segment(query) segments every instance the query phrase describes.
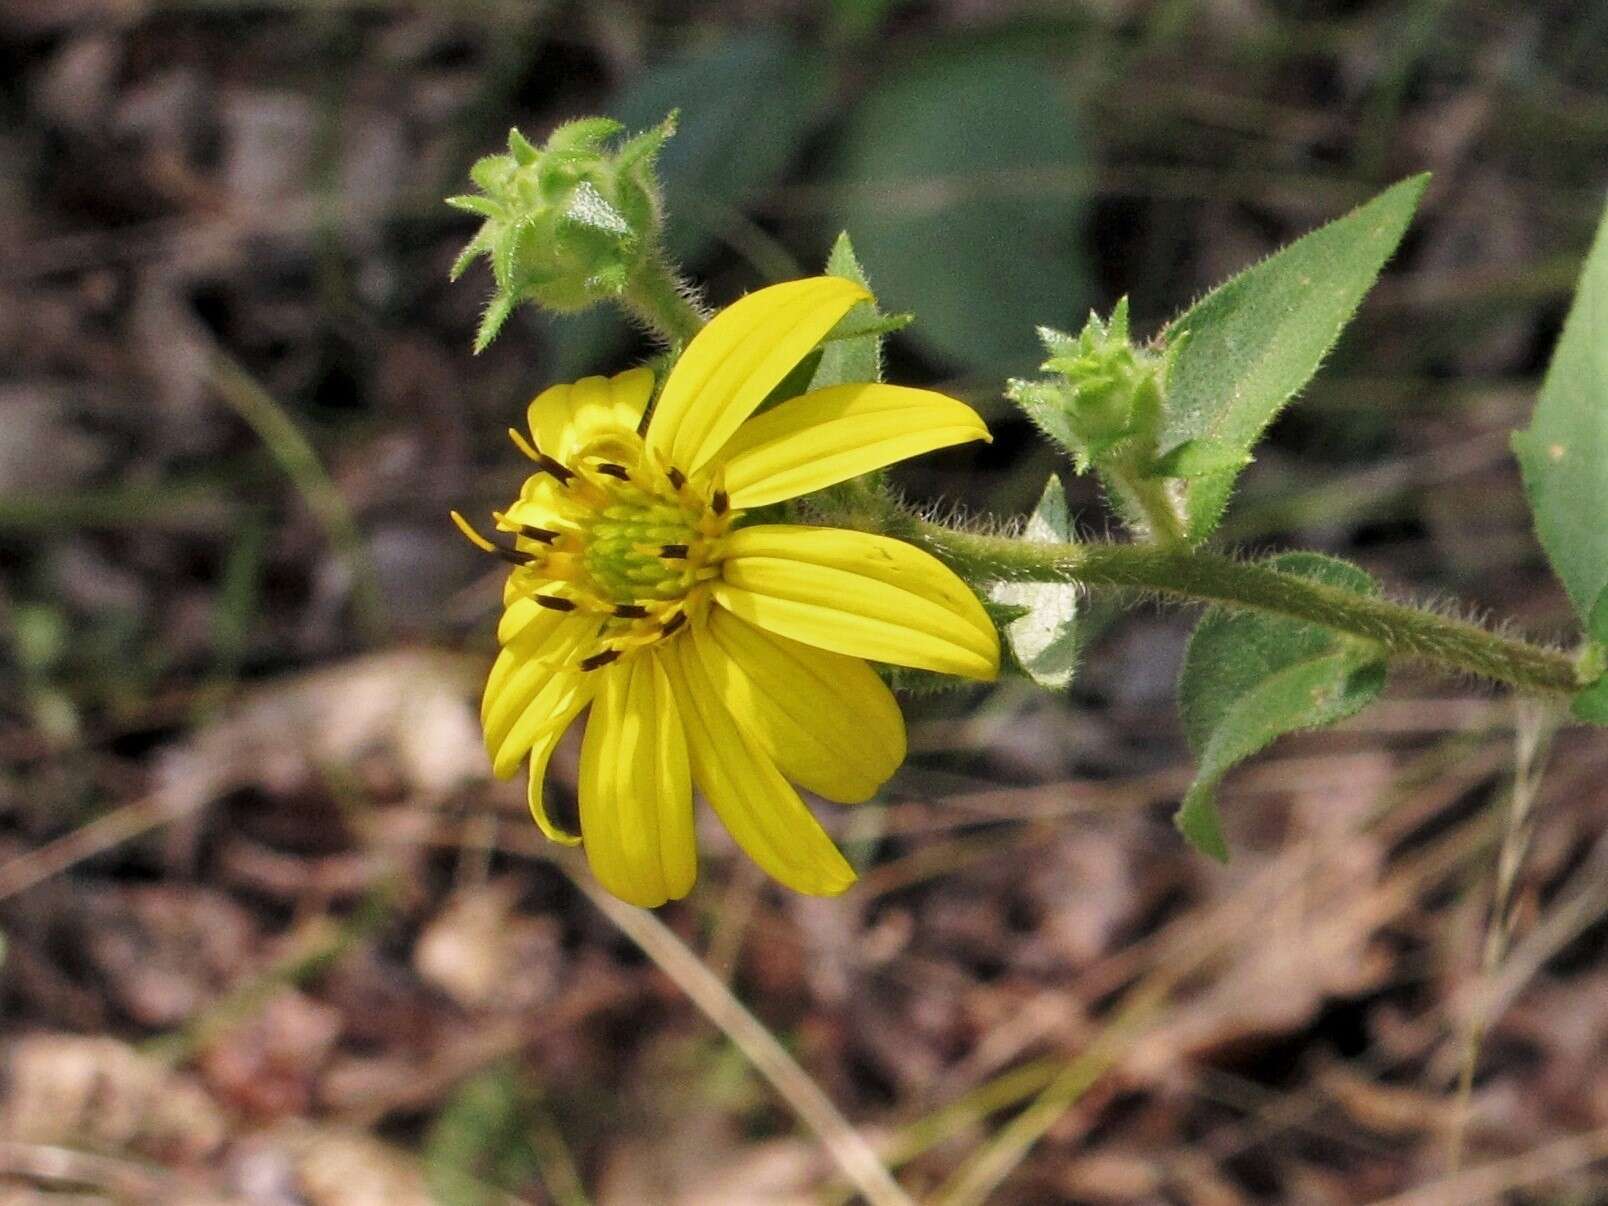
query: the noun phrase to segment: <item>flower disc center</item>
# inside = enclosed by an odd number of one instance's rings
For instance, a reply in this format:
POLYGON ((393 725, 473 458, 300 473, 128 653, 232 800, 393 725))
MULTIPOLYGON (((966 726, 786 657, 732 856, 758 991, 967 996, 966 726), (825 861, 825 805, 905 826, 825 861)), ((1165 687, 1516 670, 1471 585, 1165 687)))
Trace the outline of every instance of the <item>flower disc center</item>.
POLYGON ((599 593, 616 602, 627 603, 645 598, 670 599, 683 595, 690 584, 684 567, 688 551, 700 538, 691 516, 677 503, 651 499, 635 500, 621 499, 601 509, 582 531, 583 563, 599 593))

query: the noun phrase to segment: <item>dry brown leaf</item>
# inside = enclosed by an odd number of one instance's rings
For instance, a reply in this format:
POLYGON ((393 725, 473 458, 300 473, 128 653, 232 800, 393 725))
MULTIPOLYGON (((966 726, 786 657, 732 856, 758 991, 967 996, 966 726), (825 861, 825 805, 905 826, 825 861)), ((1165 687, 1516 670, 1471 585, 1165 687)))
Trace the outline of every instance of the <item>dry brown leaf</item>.
POLYGON ((562 959, 559 924, 552 917, 520 917, 513 910, 523 887, 516 881, 508 880, 460 890, 422 932, 412 954, 415 971, 467 1009, 491 1006, 506 1010, 530 1009, 552 994, 562 959))
POLYGON ((213 1153, 225 1141, 227 1121, 218 1106, 192 1079, 112 1038, 34 1032, 9 1042, 4 1054, 8 1091, 0 1105, 0 1137, 16 1142, 38 1144, 85 1144, 115 1151, 130 1150, 171 1163, 189 1163, 213 1153))

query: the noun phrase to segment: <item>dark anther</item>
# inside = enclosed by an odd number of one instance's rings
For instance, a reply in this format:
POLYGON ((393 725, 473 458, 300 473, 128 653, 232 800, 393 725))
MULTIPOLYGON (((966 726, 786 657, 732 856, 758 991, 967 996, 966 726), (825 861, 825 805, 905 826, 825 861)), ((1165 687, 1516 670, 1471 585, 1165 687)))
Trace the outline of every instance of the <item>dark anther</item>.
POLYGON ((711 509, 714 515, 719 516, 724 515, 729 508, 729 496, 724 490, 714 492, 711 498, 710 503, 711 509))
POLYGON ((663 624, 662 629, 663 635, 667 636, 675 632, 686 623, 687 617, 685 612, 677 612, 674 616, 663 624))
POLYGON ((648 613, 645 607, 635 604, 618 604, 613 609, 613 615, 620 618, 638 619, 647 617, 648 613))
POLYGON ((683 559, 688 556, 689 548, 687 544, 667 544, 662 546, 659 552, 659 557, 667 559, 683 559))
POLYGON ((607 649, 582 660, 579 664, 579 669, 583 671, 591 671, 607 665, 617 660, 621 655, 621 651, 617 649, 607 649))
POLYGON ((685 485, 686 479, 680 470, 672 466, 667 473, 668 480, 675 489, 679 490, 685 485))
POLYGON ((540 468, 550 474, 562 485, 566 485, 574 478, 574 472, 547 454, 538 452, 537 463, 540 468))
POLYGON ((518 527, 519 533, 529 539, 545 545, 550 545, 559 537, 559 532, 521 523, 518 527))
POLYGON ((623 481, 630 481, 629 472, 626 467, 613 463, 602 463, 597 466, 598 472, 623 481))
POLYGON ((536 559, 534 555, 515 549, 498 546, 493 549, 494 554, 501 559, 516 566, 523 566, 528 565, 536 559))
POLYGON ((575 610, 576 604, 571 600, 559 596, 536 594, 534 599, 539 606, 552 610, 562 612, 569 612, 575 610))

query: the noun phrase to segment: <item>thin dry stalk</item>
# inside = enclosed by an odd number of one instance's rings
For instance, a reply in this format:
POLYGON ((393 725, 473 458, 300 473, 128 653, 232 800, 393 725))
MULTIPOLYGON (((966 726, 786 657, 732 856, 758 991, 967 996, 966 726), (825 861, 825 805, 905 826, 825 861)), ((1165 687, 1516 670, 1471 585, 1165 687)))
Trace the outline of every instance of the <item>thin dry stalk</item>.
POLYGON ((1568 1137, 1517 1156, 1464 1171, 1407 1193, 1375 1202, 1372 1206, 1473 1206, 1502 1200, 1509 1191, 1561 1176, 1608 1158, 1608 1127, 1568 1137))
POLYGON ((1535 804, 1551 738, 1557 724, 1554 711, 1537 702, 1521 699, 1516 701, 1514 777, 1504 831, 1498 855, 1491 909, 1483 946, 1480 974, 1482 989, 1468 1014, 1447 1151, 1447 1171, 1456 1174, 1463 1157, 1479 1050, 1486 1030, 1493 1019, 1488 1010, 1490 998, 1484 987, 1493 981, 1506 954, 1516 921, 1517 886, 1535 828, 1535 804))
POLYGON ((565 853, 553 852, 553 860, 576 886, 624 934, 636 944, 739 1049, 821 1141, 842 1172, 872 1206, 915 1206, 865 1139, 848 1122, 822 1090, 775 1038, 680 939, 652 914, 619 901, 595 885, 586 869, 565 853))

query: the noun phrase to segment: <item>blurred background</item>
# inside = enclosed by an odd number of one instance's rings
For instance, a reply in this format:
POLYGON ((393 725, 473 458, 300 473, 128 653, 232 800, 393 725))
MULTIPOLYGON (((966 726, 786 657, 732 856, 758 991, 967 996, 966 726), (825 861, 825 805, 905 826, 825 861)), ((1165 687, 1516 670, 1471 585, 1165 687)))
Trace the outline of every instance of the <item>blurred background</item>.
MULTIPOLYGON (((1230 780, 1222 799, 1236 859, 1223 868, 1185 852, 1168 819, 1191 774, 1170 695, 1192 615, 1090 600, 1084 665, 1062 698, 1011 683, 907 701, 913 757, 875 804, 821 813, 865 874, 842 900, 808 901, 770 887, 711 825, 698 890, 647 928, 602 913, 529 826, 521 784, 488 784, 473 707, 490 652, 500 583, 445 519, 505 502, 523 471, 502 433, 545 384, 625 367, 650 349, 612 318, 518 315, 487 354, 469 355, 486 269, 449 288, 446 271, 476 224, 440 203, 516 123, 534 139, 565 118, 602 111, 640 128, 679 107, 682 129, 664 155, 675 251, 720 304, 766 282, 817 271, 836 232, 847 229, 886 308, 919 315, 889 348, 890 377, 966 397, 996 425, 993 446, 929 457, 899 473, 913 498, 1020 516, 1060 465, 1000 401, 1003 378, 1035 367, 1034 324, 1073 327, 1126 293, 1146 335, 1209 286, 1408 173, 1436 173, 1407 243, 1316 383, 1277 425, 1232 508, 1222 541, 1260 551, 1296 544, 1355 558, 1400 593, 1454 599, 1545 638, 1571 626, 1530 530, 1506 435, 1525 421, 1608 181, 1608 5, 1510 0, 1096 0, 1062 3, 733 0, 721 4, 332 0, 3 0, 0 31, 0 1202, 847 1203, 855 1193, 819 1140, 686 993, 733 991, 922 1202, 965 1203, 1608 1201, 1608 747, 1584 730, 1559 731, 1480 685, 1399 673, 1385 701, 1333 732, 1285 741, 1230 780), (1526 857, 1511 884, 1495 882, 1500 846, 1526 857)), ((1087 532, 1111 526, 1093 487, 1074 479, 1070 502, 1087 532)), ((551 776, 570 807, 576 751, 564 748, 551 776)))

